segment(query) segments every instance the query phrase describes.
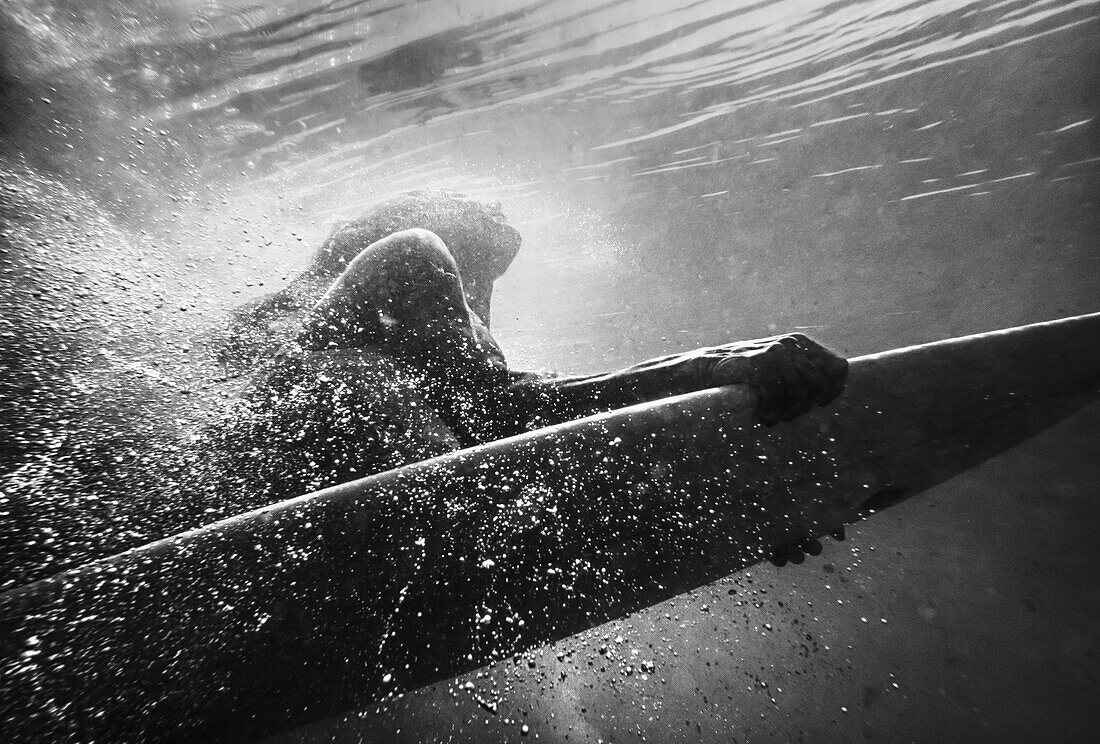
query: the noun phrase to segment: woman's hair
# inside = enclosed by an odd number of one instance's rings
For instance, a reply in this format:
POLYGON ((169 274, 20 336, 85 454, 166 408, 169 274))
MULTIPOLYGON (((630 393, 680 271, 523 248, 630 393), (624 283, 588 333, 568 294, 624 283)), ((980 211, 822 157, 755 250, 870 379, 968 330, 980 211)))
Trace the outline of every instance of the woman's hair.
POLYGON ((498 204, 485 203, 448 190, 408 192, 370 208, 360 218, 338 226, 312 257, 309 267, 282 289, 245 305, 232 313, 226 333, 215 342, 216 358, 227 374, 250 374, 256 371, 294 339, 305 316, 354 257, 371 244, 395 232, 413 228, 430 230, 442 239, 454 257, 467 290, 484 297, 485 309, 477 308, 486 317, 492 282, 505 271, 519 250, 521 240, 518 232, 508 224, 498 204))

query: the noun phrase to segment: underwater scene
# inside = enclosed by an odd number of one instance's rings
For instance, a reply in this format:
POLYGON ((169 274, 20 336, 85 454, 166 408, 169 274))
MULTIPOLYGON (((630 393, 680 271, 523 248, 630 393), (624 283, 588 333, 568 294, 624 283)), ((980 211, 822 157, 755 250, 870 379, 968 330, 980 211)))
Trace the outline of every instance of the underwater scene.
POLYGON ((1100 319, 1100 195, 1100 3, 1096 0, 14 0, 0 7, 0 723, 9 741, 505 742, 1092 742, 1100 683, 1100 319))

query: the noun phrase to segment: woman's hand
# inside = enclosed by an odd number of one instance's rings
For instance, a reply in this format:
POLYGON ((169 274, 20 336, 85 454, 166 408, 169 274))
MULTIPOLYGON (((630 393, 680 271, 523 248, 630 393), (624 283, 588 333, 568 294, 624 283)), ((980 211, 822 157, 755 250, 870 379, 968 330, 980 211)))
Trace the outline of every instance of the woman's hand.
POLYGON ((791 420, 807 412, 815 405, 824 406, 836 399, 844 389, 847 376, 848 361, 802 334, 795 333, 701 349, 696 352, 696 364, 701 364, 704 386, 748 384, 756 389, 760 397, 757 415, 761 422, 768 425, 791 420))

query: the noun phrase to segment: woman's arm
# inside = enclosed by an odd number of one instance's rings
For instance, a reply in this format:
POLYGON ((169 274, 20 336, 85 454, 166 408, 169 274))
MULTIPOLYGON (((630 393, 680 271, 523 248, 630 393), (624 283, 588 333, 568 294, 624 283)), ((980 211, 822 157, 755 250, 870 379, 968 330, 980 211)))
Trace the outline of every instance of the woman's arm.
POLYGON ((694 351, 655 358, 614 372, 575 376, 551 376, 534 373, 511 372, 507 393, 511 405, 504 406, 511 415, 527 419, 527 429, 533 424, 544 426, 608 410, 711 387, 742 383, 752 385, 759 393, 758 419, 768 425, 790 420, 808 411, 815 405, 826 405, 842 393, 847 375, 847 361, 802 334, 791 334, 700 349, 694 351))

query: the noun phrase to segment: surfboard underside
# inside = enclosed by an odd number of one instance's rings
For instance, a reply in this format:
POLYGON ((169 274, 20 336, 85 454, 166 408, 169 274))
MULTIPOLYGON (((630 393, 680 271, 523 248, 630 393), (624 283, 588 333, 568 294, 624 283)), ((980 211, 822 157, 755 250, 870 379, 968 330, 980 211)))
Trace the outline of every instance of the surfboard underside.
POLYGON ((979 464, 1096 399, 1100 381, 1100 314, 912 347, 853 359, 846 393, 834 406, 766 430, 750 423, 754 394, 743 386, 706 390, 565 424, 383 473, 217 523, 0 595, 1 650, 8 736, 15 742, 78 730, 87 737, 218 741, 256 738, 445 678, 629 613, 758 562, 785 543, 826 533, 979 464))

